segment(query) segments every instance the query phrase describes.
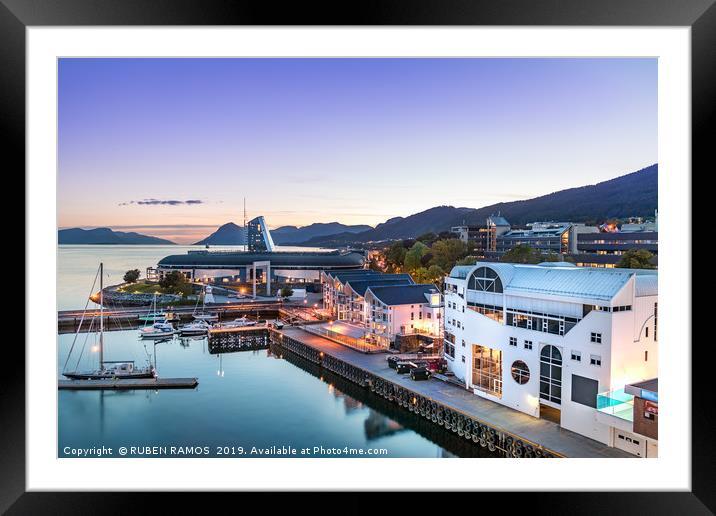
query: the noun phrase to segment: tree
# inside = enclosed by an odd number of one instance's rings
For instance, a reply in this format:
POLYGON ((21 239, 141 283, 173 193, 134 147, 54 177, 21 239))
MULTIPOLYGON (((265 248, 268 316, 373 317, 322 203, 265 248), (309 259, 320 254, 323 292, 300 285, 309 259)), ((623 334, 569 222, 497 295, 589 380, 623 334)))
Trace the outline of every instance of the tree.
POLYGON ((458 239, 453 238, 451 239, 439 240, 434 243, 431 249, 433 257, 430 265, 436 265, 444 271, 450 270, 457 261, 465 257, 468 252, 468 247, 464 242, 458 239))
POLYGON ((140 276, 140 270, 138 269, 131 269, 133 270, 129 270, 125 273, 123 278, 124 282, 129 283, 136 283, 140 276))
POLYGON ((456 265, 475 265, 479 259, 475 256, 466 256, 466 257, 459 260, 454 264, 456 265))
POLYGON ((652 253, 645 249, 632 249, 623 253, 621 258, 616 267, 620 268, 643 269, 652 269, 655 267, 651 262, 654 256, 652 253))
POLYGON ((292 288, 288 286, 284 286, 280 291, 280 296, 284 298, 288 298, 292 296, 294 292, 292 288))
POLYGON ((428 269, 428 276, 431 282, 436 283, 436 284, 442 281, 446 274, 446 273, 443 269, 436 265, 431 265, 428 269))
POLYGON ((174 270, 166 274, 160 279, 159 284, 162 289, 167 290, 183 290, 186 283, 186 279, 184 275, 179 271, 174 270))
POLYGON ((525 245, 518 245, 503 255, 500 261, 509 263, 532 264, 539 263, 542 259, 542 255, 534 249, 525 245))
POLYGON ((421 261, 422 256, 427 253, 429 248, 424 244, 422 242, 416 241, 410 249, 406 252, 403 264, 405 271, 410 272, 416 271, 418 269, 422 266, 421 261))
POLYGON ((379 272, 384 272, 383 267, 381 267, 380 261, 378 257, 374 256, 370 258, 368 265, 368 269, 379 272))
POLYGON ((417 240, 426 244, 429 244, 433 242, 437 239, 437 235, 435 233, 431 232, 427 232, 417 237, 417 240))
POLYGON ((391 244, 384 253, 385 258, 386 270, 388 272, 400 272, 402 268, 405 259, 406 251, 402 241, 398 241, 391 244))

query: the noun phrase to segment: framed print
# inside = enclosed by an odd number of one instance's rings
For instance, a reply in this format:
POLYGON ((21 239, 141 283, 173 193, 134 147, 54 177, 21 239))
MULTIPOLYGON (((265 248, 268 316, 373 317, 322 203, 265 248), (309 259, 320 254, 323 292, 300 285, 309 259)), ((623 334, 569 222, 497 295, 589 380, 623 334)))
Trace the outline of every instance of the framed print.
POLYGON ((692 347, 692 171, 702 168, 712 121, 716 11, 711 1, 548 4, 462 2, 378 5, 349 17, 317 6, 275 12, 245 3, 141 4, 2 0, 3 111, 9 152, 26 176, 25 349, 9 344, 4 396, 3 507, 11 513, 92 511, 94 506, 122 507, 145 491, 405 491, 407 497, 426 492, 512 491, 559 501, 572 512, 708 512, 713 510, 713 440, 700 349, 692 347))

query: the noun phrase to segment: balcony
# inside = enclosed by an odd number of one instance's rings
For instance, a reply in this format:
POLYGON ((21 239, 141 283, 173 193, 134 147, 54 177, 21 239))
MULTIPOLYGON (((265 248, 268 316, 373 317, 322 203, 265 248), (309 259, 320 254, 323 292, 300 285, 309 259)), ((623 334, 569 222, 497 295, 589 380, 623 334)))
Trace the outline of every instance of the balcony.
POLYGON ((597 399, 597 411, 603 414, 607 414, 633 424, 633 396, 626 393, 622 387, 621 389, 614 390, 598 394, 597 399))

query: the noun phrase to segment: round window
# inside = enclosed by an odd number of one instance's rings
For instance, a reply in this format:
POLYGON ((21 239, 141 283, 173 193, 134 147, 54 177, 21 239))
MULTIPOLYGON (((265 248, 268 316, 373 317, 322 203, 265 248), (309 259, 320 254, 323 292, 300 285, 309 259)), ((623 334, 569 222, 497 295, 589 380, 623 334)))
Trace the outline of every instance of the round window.
POLYGON ((520 360, 517 360, 512 364, 511 369, 511 373, 513 378, 517 383, 521 385, 527 383, 530 377, 530 372, 528 367, 526 363, 520 360))

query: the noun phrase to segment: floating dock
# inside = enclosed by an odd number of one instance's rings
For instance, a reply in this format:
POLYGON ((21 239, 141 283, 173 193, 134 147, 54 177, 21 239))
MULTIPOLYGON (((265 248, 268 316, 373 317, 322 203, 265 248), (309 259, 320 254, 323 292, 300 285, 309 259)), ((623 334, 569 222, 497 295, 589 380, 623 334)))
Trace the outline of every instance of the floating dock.
POLYGON ((498 450, 512 457, 576 457, 591 458, 634 457, 627 453, 565 429, 552 422, 527 415, 478 396, 459 386, 439 380, 413 381, 406 375, 399 375, 388 366, 386 354, 365 354, 296 327, 279 330, 268 328, 273 343, 370 391, 390 402, 409 411, 475 445, 487 448, 491 451, 498 450))
POLYGON ((147 389, 151 390, 158 389, 194 389, 198 384, 198 378, 150 378, 142 379, 139 378, 135 379, 119 379, 85 380, 58 380, 58 390, 134 390, 147 389))

